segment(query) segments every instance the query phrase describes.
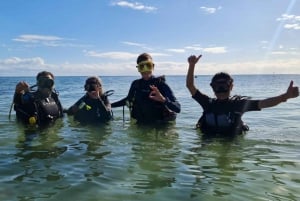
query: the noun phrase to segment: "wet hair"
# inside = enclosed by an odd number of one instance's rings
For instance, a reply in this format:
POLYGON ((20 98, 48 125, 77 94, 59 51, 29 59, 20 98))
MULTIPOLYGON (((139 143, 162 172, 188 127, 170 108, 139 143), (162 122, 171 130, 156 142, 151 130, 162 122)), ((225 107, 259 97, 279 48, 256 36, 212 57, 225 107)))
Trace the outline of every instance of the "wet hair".
POLYGON ((136 62, 138 63, 136 64, 138 64, 143 61, 148 60, 150 60, 148 59, 152 60, 152 56, 151 58, 150 54, 147 53, 143 53, 139 55, 136 62))
POLYGON ((90 76, 92 77, 88 77, 85 82, 84 89, 87 91, 89 91, 91 85, 97 85, 102 86, 102 82, 100 78, 96 76, 90 76))
POLYGON ((49 74, 53 80, 54 79, 54 75, 50 72, 46 71, 41 71, 43 72, 39 72, 36 77, 36 80, 39 80, 40 77, 47 77, 49 74))
POLYGON ((228 73, 224 72, 220 72, 216 74, 212 77, 211 84, 217 81, 218 80, 224 79, 230 82, 231 83, 233 83, 233 79, 228 73))

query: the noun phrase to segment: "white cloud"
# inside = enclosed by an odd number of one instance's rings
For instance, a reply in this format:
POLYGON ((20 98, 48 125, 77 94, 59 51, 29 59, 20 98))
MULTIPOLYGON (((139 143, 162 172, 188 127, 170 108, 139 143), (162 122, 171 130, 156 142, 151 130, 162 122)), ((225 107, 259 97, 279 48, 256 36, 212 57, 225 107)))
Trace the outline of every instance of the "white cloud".
POLYGON ((20 75, 24 76, 29 75, 35 75, 39 72, 43 70, 47 70, 52 71, 49 69, 53 69, 54 66, 45 63, 44 59, 43 59, 39 57, 27 58, 26 58, 13 57, 2 60, 0 60, 0 68, 2 72, 3 70, 3 75, 20 75))
POLYGON ((166 49, 166 51, 178 53, 184 53, 185 51, 185 49, 166 49))
POLYGON ((136 2, 132 3, 134 2, 122 1, 119 1, 112 3, 112 5, 117 6, 130 8, 134 10, 138 10, 142 11, 149 12, 157 10, 157 8, 156 7, 143 5, 142 3, 136 2))
POLYGON ((281 17, 277 18, 276 20, 278 21, 285 22, 284 28, 287 29, 300 30, 300 16, 284 14, 282 14, 281 17))
POLYGON ((24 66, 26 65, 27 67, 32 66, 41 66, 45 65, 45 63, 43 59, 39 57, 31 58, 26 58, 12 57, 4 60, 0 60, 0 65, 11 66, 24 66))
POLYGON ((23 35, 21 35, 16 38, 12 39, 13 41, 22 43, 26 44, 27 48, 29 45, 30 47, 35 46, 39 46, 58 47, 91 47, 91 45, 82 44, 70 43, 66 41, 72 41, 75 39, 69 39, 63 38, 56 36, 45 35, 25 34, 23 35))
POLYGON ((138 43, 126 41, 123 41, 122 43, 130 46, 143 47, 145 47, 145 44, 138 43))
POLYGON ((127 60, 136 59, 137 55, 137 54, 125 52, 102 52, 90 51, 86 51, 85 54, 86 56, 93 57, 106 58, 110 59, 123 60, 127 60))
POLYGON ((284 28, 289 29, 300 30, 300 24, 286 24, 285 23, 284 28))
POLYGON ((146 50, 152 50, 152 48, 147 47, 147 45, 146 44, 136 43, 135 42, 123 41, 122 43, 129 46, 139 47, 146 50))
POLYGON ((186 50, 190 50, 194 51, 203 52, 214 54, 218 54, 227 53, 227 48, 225 47, 219 46, 221 47, 201 47, 200 45, 196 44, 194 45, 192 45, 184 47, 186 50))
POLYGON ((214 54, 220 54, 225 53, 227 52, 226 47, 211 47, 207 48, 203 48, 203 50, 201 51, 214 54))
POLYGON ((183 47, 188 50, 199 51, 203 49, 203 48, 200 47, 200 45, 193 45, 189 46, 183 47))
POLYGON ((220 6, 216 8, 212 7, 205 7, 204 6, 200 7, 201 10, 208 14, 213 14, 218 10, 222 9, 222 7, 220 6))
POLYGON ((26 35, 21 35, 14 39, 12 40, 19 42, 29 43, 46 42, 55 41, 59 41, 63 40, 62 38, 55 36, 38 35, 33 35, 30 34, 26 35))

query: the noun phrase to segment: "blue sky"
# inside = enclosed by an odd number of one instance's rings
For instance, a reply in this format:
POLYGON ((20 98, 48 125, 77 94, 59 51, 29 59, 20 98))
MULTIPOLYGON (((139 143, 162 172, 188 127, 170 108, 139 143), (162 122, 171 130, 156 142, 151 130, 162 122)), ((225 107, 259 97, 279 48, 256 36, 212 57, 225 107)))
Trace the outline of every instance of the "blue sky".
POLYGON ((196 69, 196 74, 213 74, 220 71, 225 71, 234 74, 291 73, 300 73, 300 0, 294 0, 178 0, 139 0, 135 1, 107 0, 2 0, 0 4, 0 76, 36 75, 38 71, 47 70, 57 75, 138 75, 135 62, 138 55, 144 52, 152 54, 155 64, 155 75, 185 75, 187 70, 187 57, 192 54, 203 54, 202 58, 196 69))

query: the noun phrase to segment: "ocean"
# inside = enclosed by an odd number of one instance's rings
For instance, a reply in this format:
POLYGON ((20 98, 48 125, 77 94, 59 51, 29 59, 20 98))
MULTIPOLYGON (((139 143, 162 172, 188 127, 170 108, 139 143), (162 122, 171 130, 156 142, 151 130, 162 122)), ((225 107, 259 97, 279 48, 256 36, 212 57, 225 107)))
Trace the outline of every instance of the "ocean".
MULTIPOLYGON (((23 80, 31 85, 35 84, 35 77, 0 77, 0 201, 41 201, 45 200, 84 201, 148 201, 161 200, 166 201, 183 200, 187 201, 198 200, 242 200, 246 201, 285 200, 300 200, 300 98, 291 99, 274 107, 244 114, 243 119, 250 128, 246 135, 231 139, 203 139, 201 133, 195 129, 195 125, 202 112, 201 107, 191 97, 185 85, 185 76, 166 76, 166 80, 181 104, 182 112, 178 114, 176 122, 166 127, 138 127, 130 121, 129 110, 121 108, 113 108, 114 120, 107 125, 97 126, 81 126, 68 116, 55 122, 52 127, 41 130, 33 129, 17 124, 15 120, 15 112, 8 118, 16 82, 23 80)), ((233 75, 234 87, 232 94, 249 96, 253 99, 261 99, 285 93, 291 79, 298 87, 300 83, 300 75, 274 75, 233 75)), ((72 77, 59 75, 55 80, 55 86, 64 108, 68 108, 84 94, 84 87, 85 76, 72 77)), ((114 90, 114 94, 108 97, 111 102, 119 100, 127 95, 131 82, 139 77, 131 76, 103 76, 102 79, 105 90, 114 90)), ((199 74, 195 80, 197 87, 208 95, 214 96, 209 85, 211 76, 199 74)))

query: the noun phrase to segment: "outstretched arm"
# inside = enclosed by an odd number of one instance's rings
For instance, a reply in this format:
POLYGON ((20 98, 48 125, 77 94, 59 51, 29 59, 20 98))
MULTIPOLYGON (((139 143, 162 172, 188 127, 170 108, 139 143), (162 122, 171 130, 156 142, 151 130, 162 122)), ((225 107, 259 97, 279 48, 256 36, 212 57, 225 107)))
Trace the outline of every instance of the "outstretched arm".
POLYGON ((273 97, 262 100, 259 101, 258 105, 260 109, 264 108, 271 107, 275 106, 283 102, 285 102, 289 99, 291 98, 295 98, 299 96, 299 90, 297 86, 293 86, 293 81, 291 81, 289 86, 286 92, 287 93, 282 94, 278 96, 273 97))
POLYGON ((111 106, 112 108, 124 106, 126 105, 128 101, 132 101, 132 100, 135 95, 136 91, 136 87, 138 84, 138 80, 136 80, 132 82, 127 96, 124 98, 118 101, 111 103, 111 106))
POLYGON ((195 66, 198 61, 202 56, 203 55, 199 55, 198 57, 194 55, 193 55, 188 58, 189 65, 188 72, 186 78, 186 86, 190 92, 192 96, 196 94, 197 89, 194 83, 194 70, 195 66))

